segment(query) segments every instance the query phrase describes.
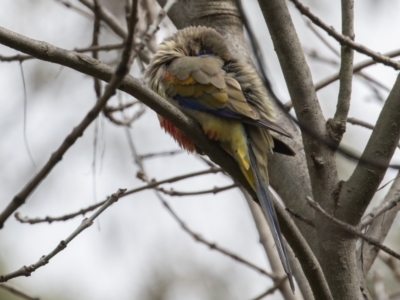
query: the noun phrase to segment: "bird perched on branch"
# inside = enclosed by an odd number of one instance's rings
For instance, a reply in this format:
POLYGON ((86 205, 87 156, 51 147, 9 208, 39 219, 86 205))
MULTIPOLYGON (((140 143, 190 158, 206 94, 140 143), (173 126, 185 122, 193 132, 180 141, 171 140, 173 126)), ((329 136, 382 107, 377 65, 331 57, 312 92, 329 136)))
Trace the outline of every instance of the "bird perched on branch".
MULTIPOLYGON (((275 241, 277 250, 293 291, 294 287, 291 270, 275 210, 268 193, 267 152, 273 151, 288 155, 294 155, 293 151, 284 143, 272 135, 270 130, 287 137, 292 136, 274 122, 274 112, 268 96, 258 75, 251 67, 232 56, 222 36, 216 30, 200 26, 184 28, 161 43, 148 68, 146 74, 152 89, 186 114, 198 122, 204 131, 208 138, 218 142, 224 150, 230 154, 237 162, 246 179, 256 192, 263 211, 275 241)), ((183 148, 192 152, 199 148, 169 121, 159 116, 160 124, 179 144, 183 148)))

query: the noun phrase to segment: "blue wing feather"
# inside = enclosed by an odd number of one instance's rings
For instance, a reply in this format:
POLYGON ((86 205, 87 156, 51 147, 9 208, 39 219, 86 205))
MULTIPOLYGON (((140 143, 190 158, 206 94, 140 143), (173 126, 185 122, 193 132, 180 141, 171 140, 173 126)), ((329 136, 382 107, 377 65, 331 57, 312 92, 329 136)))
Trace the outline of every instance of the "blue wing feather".
POLYGON ((241 119, 244 117, 243 116, 228 109, 229 108, 216 109, 212 109, 203 105, 199 100, 194 97, 185 97, 178 95, 174 95, 174 99, 178 101, 180 105, 186 108, 202 111, 206 111, 219 116, 224 117, 237 119, 241 119))

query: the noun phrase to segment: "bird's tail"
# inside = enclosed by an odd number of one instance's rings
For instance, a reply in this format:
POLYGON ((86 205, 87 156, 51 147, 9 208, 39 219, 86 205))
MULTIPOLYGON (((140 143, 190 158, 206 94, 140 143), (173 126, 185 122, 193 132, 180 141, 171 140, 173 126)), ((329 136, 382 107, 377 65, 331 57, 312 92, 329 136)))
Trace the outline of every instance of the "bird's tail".
POLYGON ((275 209, 269 195, 268 183, 264 180, 260 173, 255 154, 252 149, 251 145, 248 146, 249 150, 250 164, 254 174, 256 191, 261 207, 266 219, 274 239, 278 253, 282 263, 284 269, 288 277, 289 282, 292 290, 294 293, 294 284, 292 276, 292 273, 286 249, 283 240, 278 220, 276 214, 275 209))

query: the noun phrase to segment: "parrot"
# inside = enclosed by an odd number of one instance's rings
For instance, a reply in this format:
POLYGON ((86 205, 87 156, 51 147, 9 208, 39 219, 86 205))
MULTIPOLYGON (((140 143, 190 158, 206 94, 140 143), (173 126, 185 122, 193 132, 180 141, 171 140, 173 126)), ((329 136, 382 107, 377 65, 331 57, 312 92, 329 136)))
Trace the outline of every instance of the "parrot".
MULTIPOLYGON (((145 75, 151 89, 157 93, 185 114, 197 121, 208 138, 215 141, 228 153, 234 158, 244 176, 255 192, 274 239, 279 256, 294 293, 294 285, 291 268, 275 210, 269 195, 269 180, 267 166, 267 152, 276 152, 291 156, 295 155, 294 151, 282 141, 271 134, 271 131, 292 139, 292 135, 276 124, 274 110, 263 84, 256 71, 251 66, 232 55, 222 35, 212 28, 201 26, 183 28, 165 40, 159 45, 148 66, 145 75)), ((168 120, 158 114, 159 121, 162 128, 173 137, 182 148, 190 152, 202 151, 196 145, 168 120)))

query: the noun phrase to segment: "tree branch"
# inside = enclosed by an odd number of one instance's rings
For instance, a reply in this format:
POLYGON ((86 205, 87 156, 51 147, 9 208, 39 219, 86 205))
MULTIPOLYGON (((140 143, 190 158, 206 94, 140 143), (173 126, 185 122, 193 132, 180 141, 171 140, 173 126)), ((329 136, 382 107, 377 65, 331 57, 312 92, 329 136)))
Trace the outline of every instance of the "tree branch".
MULTIPOLYGON (((340 80, 338 100, 335 114, 333 120, 328 120, 327 124, 330 136, 339 144, 342 139, 343 135, 346 130, 346 121, 350 106, 350 102, 352 89, 353 70, 353 64, 354 52, 352 48, 346 45, 342 45, 341 50, 341 62, 339 74, 340 74, 340 80)), ((354 0, 342 0, 342 34, 348 38, 354 40, 354 0)))

